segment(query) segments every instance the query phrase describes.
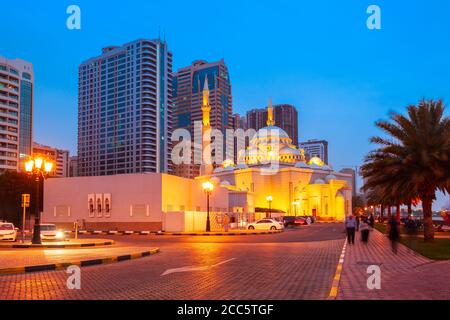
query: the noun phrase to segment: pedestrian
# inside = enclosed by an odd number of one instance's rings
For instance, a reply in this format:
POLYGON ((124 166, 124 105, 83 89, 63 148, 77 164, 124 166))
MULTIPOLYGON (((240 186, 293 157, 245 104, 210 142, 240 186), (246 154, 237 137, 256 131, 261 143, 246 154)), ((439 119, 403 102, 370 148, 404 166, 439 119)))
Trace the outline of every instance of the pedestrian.
POLYGON ((397 254, 398 242, 400 237, 399 224, 395 216, 391 216, 391 217, 388 223, 389 233, 389 238, 391 242, 391 246, 393 254, 397 254))
POLYGON ((360 219, 359 215, 357 215, 356 218, 356 231, 359 231, 360 219))
POLYGON ((347 236, 347 240, 349 244, 354 244, 355 235, 355 231, 357 226, 356 219, 352 216, 354 215, 349 215, 345 221, 345 225, 347 236))
POLYGON ((369 224, 371 228, 374 228, 375 224, 375 219, 373 213, 371 213, 369 219, 369 224))
POLYGON ((369 239, 369 235, 371 230, 370 222, 369 219, 365 218, 364 220, 360 222, 360 227, 359 227, 361 234, 361 238, 363 242, 363 243, 367 244, 369 239))

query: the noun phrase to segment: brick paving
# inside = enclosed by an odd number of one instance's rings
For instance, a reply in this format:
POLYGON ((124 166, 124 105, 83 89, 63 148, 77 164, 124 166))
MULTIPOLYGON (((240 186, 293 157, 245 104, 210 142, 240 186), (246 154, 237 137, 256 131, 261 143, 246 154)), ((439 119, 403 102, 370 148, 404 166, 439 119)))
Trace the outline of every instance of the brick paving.
POLYGON ((347 246, 343 269, 337 299, 376 299, 401 300, 418 299, 422 300, 431 299, 450 299, 450 261, 433 261, 420 255, 403 245, 399 244, 397 256, 392 252, 388 238, 384 235, 377 231, 373 231, 370 236, 369 243, 365 245, 357 239, 354 246, 347 246), (366 285, 369 275, 366 268, 370 265, 378 265, 381 270, 381 290, 369 290, 366 285))
POLYGON ((196 237, 172 240, 165 240, 155 243, 155 238, 137 237, 123 238, 117 242, 129 246, 133 243, 138 247, 148 243, 161 248, 161 253, 150 257, 108 265, 88 267, 81 269, 81 290, 68 290, 66 286, 67 274, 63 271, 40 272, 31 274, 11 275, 0 276, 0 299, 177 299, 213 299, 237 300, 248 299, 262 300, 267 299, 326 299, 329 293, 336 266, 344 241, 343 232, 330 225, 289 231, 279 235, 249 237, 250 242, 241 237, 235 238, 232 243, 222 237, 224 242, 217 243, 196 237), (177 272, 162 276, 165 270, 184 267, 203 267, 198 271, 177 272), (192 238, 199 240, 195 242, 192 238))

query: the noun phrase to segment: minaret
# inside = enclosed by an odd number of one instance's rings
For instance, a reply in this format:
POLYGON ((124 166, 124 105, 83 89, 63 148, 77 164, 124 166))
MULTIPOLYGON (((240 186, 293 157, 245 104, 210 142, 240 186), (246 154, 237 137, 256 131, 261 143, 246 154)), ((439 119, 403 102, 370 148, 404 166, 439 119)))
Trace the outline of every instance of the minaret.
POLYGON ((206 75, 203 89, 202 117, 202 163, 200 167, 200 176, 212 174, 213 168, 211 158, 211 134, 210 115, 211 107, 209 101, 209 93, 208 78, 206 75))
POLYGON ((273 113, 272 98, 270 98, 269 101, 268 109, 268 113, 267 126, 274 126, 275 124, 273 117, 273 113))

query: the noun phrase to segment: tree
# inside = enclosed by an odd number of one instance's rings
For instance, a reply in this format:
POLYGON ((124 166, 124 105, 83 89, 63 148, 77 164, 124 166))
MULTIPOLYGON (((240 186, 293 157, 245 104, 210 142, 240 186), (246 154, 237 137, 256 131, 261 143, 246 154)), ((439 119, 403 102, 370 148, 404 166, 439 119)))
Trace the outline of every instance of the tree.
POLYGON ((391 113, 390 121, 380 121, 375 124, 386 133, 389 137, 373 137, 370 141, 381 146, 367 155, 361 172, 366 179, 365 189, 378 188, 383 198, 391 198, 392 205, 410 204, 419 198, 422 204, 424 219, 424 236, 426 241, 434 238, 434 233, 432 219, 432 205, 437 190, 450 191, 450 118, 444 116, 445 108, 441 100, 421 100, 417 106, 412 105, 408 107, 406 116, 396 113, 391 113))
POLYGON ((5 220, 13 223, 17 226, 22 226, 21 194, 27 193, 31 195, 31 206, 28 210, 28 212, 34 212, 35 186, 34 182, 30 177, 25 174, 8 171, 0 174, 0 220, 5 220))

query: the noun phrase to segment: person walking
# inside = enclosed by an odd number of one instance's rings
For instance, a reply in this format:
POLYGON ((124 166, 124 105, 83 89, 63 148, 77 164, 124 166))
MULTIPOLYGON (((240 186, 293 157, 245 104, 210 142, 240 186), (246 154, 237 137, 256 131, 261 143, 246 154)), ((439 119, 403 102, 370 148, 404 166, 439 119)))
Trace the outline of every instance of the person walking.
POLYGON ((356 219, 352 216, 354 215, 349 215, 345 221, 345 225, 347 236, 347 240, 349 244, 354 244, 355 237, 355 233, 357 225, 356 219))
POLYGON ((395 216, 391 216, 391 217, 388 223, 389 233, 389 238, 391 242, 391 246, 393 254, 397 254, 398 246, 398 242, 400 237, 399 224, 395 216))
POLYGON ((374 228, 375 226, 375 220, 374 215, 372 212, 369 217, 369 224, 371 228, 374 228))
POLYGON ((368 243, 371 228, 370 224, 369 219, 366 218, 361 221, 359 229, 360 229, 362 242, 366 244, 368 243))
POLYGON ((360 216, 358 215, 357 214, 355 219, 356 221, 356 231, 359 231, 360 221, 360 216))

